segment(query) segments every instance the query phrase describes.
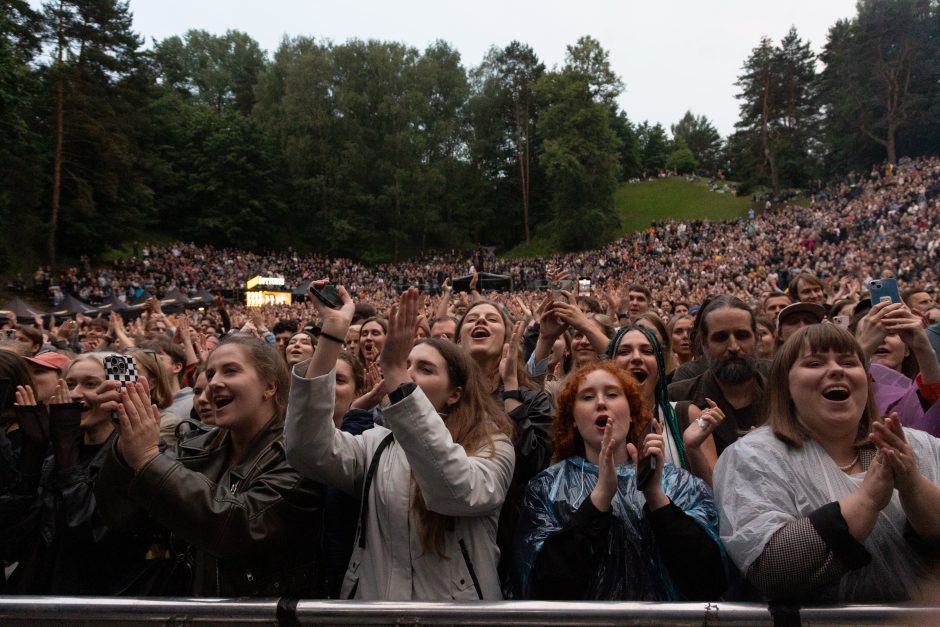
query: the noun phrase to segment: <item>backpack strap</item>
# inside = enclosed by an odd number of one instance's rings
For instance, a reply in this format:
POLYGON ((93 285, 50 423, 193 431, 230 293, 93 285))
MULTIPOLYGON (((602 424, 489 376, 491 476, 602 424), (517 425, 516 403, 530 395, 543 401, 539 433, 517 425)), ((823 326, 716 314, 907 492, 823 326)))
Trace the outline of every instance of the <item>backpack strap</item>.
POLYGON ((364 548, 366 543, 365 534, 365 530, 368 513, 368 496, 380 458, 385 450, 394 440, 394 434, 390 432, 386 436, 379 444, 374 453, 367 472, 362 490, 360 510, 359 527, 358 531, 359 537, 358 544, 360 548, 364 548))

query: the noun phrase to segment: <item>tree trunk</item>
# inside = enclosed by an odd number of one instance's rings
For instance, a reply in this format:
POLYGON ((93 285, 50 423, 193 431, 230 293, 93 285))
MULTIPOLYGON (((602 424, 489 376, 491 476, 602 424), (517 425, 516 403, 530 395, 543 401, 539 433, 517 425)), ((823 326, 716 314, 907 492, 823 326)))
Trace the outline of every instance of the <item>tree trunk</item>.
POLYGON ((517 157, 520 168, 521 188, 522 194, 525 240, 527 244, 530 242, 530 234, 528 210, 529 208, 529 174, 528 123, 527 106, 526 111, 525 121, 523 122, 519 99, 514 98, 515 114, 517 157))
POLYGON ((779 190, 779 179, 777 170, 775 157, 770 145, 769 130, 770 106, 770 91, 771 89, 769 72, 766 72, 763 88, 762 109, 762 141, 765 160, 770 167, 771 183, 775 195, 779 190))
POLYGON ((886 141, 887 155, 888 162, 893 165, 896 165, 897 161, 896 152, 896 126, 892 120, 888 124, 886 141))
POLYGON ((64 44, 62 32, 61 16, 60 18, 56 73, 56 131, 54 155, 54 170, 53 174, 51 208, 47 246, 48 263, 53 267, 56 262, 56 244, 57 228, 61 197, 61 176, 64 136, 64 86, 63 53, 64 44))

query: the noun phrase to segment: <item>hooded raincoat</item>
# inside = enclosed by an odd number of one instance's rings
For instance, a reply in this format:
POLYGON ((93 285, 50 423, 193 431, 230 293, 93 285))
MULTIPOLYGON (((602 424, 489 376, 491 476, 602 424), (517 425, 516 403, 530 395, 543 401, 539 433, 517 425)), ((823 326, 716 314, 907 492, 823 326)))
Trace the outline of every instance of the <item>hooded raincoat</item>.
MULTIPOLYGON (((605 522, 590 503, 590 495, 598 480, 598 467, 578 455, 550 466, 529 483, 514 547, 520 598, 549 598, 555 596, 547 588, 554 588, 570 599, 673 601, 686 599, 677 580, 705 582, 705 587, 692 583, 696 590, 688 596, 717 598, 724 589, 726 580, 724 553, 718 538, 718 513, 708 486, 693 475, 668 463, 664 464, 661 486, 672 504, 650 513, 643 494, 637 490, 635 466, 631 464, 617 466, 619 489, 611 504, 612 517, 605 522), (538 562, 546 543, 573 532, 583 536, 582 547, 575 547, 568 557, 585 566, 583 583, 580 572, 571 579, 579 583, 577 591, 566 584, 545 584, 543 574, 549 570, 538 562), (696 572, 679 572, 678 561, 697 562, 696 572), (670 549, 671 557, 664 554, 664 548, 670 549)), ((579 564, 570 564, 571 573, 577 573, 579 564)))

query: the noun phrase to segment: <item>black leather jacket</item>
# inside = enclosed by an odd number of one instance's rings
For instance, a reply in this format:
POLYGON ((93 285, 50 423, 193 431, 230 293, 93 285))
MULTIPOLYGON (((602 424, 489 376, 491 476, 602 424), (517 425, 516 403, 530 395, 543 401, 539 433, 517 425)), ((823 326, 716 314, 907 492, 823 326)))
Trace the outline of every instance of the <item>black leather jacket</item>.
POLYGON ((283 424, 272 419, 256 436, 238 465, 229 467, 231 436, 217 429, 179 442, 175 458, 162 454, 155 457, 135 474, 112 449, 96 486, 100 506, 107 521, 115 527, 141 524, 141 510, 172 532, 174 553, 188 555, 194 572, 190 592, 194 596, 323 596, 319 565, 322 486, 302 477, 288 465, 282 437, 283 424))
MULTIPOLYGON (((128 534, 108 529, 103 520, 93 492, 94 485, 117 433, 112 433, 103 444, 92 446, 82 444, 83 434, 80 429, 80 404, 69 403, 50 406, 53 444, 35 456, 36 468, 19 468, 20 473, 11 489, 0 492, 0 527, 3 531, 2 558, 19 563, 4 591, 11 594, 108 595, 118 594, 145 566, 144 558, 151 539, 132 528, 128 534)), ((19 424, 47 411, 42 405, 16 408, 19 424)), ((25 452, 30 445, 24 443, 21 452, 25 452)))

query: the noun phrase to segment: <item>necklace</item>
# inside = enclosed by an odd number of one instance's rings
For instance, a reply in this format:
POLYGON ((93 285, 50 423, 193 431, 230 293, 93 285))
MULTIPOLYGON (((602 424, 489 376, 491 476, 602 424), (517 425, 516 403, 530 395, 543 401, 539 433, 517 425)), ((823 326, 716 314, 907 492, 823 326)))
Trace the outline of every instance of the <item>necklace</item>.
POLYGON ((859 454, 857 452, 856 455, 852 461, 847 465, 843 466, 838 466, 838 467, 841 471, 846 472, 849 470, 858 462, 859 458, 859 454))

